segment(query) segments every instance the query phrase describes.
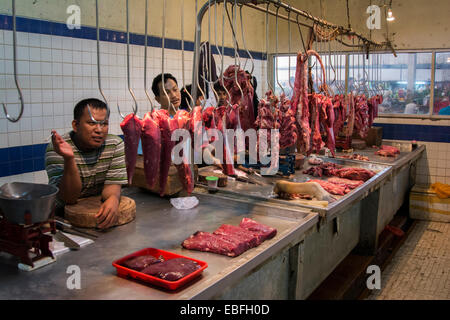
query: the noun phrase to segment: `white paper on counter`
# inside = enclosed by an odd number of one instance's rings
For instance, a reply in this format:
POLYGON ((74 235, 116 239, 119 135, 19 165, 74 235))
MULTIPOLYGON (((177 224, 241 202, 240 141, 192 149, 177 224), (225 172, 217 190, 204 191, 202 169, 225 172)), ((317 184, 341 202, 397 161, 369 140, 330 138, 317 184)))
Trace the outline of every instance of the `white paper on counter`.
MULTIPOLYGON (((64 253, 70 251, 70 248, 66 247, 63 242, 56 241, 54 238, 53 241, 49 243, 49 247, 51 252, 56 256, 64 253)), ((86 238, 79 236, 63 232, 62 233, 80 245, 80 247, 84 247, 94 242, 92 239, 86 238)))
POLYGON ((174 198, 170 199, 171 204, 177 209, 182 209, 186 210, 187 209, 191 209, 198 205, 199 201, 195 196, 191 196, 193 197, 184 197, 174 198))

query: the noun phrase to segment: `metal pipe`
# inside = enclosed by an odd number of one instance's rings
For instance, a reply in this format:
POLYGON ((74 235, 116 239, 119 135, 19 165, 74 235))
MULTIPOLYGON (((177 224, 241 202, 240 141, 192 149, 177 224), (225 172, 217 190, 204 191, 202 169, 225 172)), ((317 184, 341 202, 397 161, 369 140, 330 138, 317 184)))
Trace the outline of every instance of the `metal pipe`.
MULTIPOLYGON (((291 10, 295 13, 304 17, 322 26, 327 26, 333 28, 338 29, 340 34, 353 35, 365 41, 373 47, 381 47, 391 44, 389 43, 376 43, 353 31, 353 30, 332 24, 324 20, 316 18, 313 16, 303 11, 293 8, 288 5, 276 0, 266 0, 263 2, 267 3, 267 9, 260 8, 253 4, 251 4, 249 0, 238 0, 242 4, 260 11, 266 12, 266 17, 268 17, 269 11, 269 5, 272 3, 280 6, 287 10, 291 10)), ((193 74, 192 78, 193 88, 193 98, 196 99, 197 95, 198 76, 197 72, 199 64, 199 52, 201 36, 201 23, 206 10, 208 10, 208 4, 204 4, 198 13, 196 20, 196 27, 194 45, 193 74)), ((221 2, 224 0, 215 0, 216 4, 221 2)), ((342 40, 341 41, 342 44, 347 45, 342 40)), ((197 0, 196 1, 196 13, 197 11, 197 0)), ((390 45, 391 51, 392 49, 392 45, 390 45)), ((311 26, 305 25, 307 26, 311 28, 311 26)), ((269 85, 270 87, 270 80, 269 85)))
POLYGON ((19 114, 16 119, 10 116, 6 107, 7 103, 2 103, 4 112, 7 119, 11 122, 15 122, 19 121, 23 113, 24 109, 24 102, 23 98, 22 91, 18 82, 17 69, 17 46, 16 23, 16 13, 15 0, 12 0, 13 27, 13 55, 14 77, 17 91, 18 91, 20 103, 21 105, 19 114))
POLYGON ((288 12, 288 36, 288 49, 289 53, 288 58, 288 82, 290 87, 292 91, 292 94, 294 91, 294 87, 291 82, 291 70, 290 66, 291 58, 291 33, 290 14, 290 9, 288 12))
POLYGON ((145 5, 145 29, 144 50, 144 85, 145 93, 150 103, 151 109, 151 111, 155 108, 152 101, 150 95, 147 90, 147 56, 148 28, 148 0, 146 0, 145 5))
MULTIPOLYGON (((237 40, 236 34, 233 32, 234 47, 235 53, 235 82, 238 87, 241 94, 241 101, 243 104, 244 96, 244 95, 241 87, 238 81, 237 76, 238 71, 240 68, 240 59, 239 61, 239 65, 236 65, 237 57, 238 57, 237 40)), ((234 22, 233 23, 234 28, 236 25, 236 17, 237 13, 236 11, 237 5, 236 7, 237 0, 234 0, 235 3, 234 4, 232 8, 233 9, 232 13, 234 22)))
POLYGON ((169 110, 168 110, 170 113, 170 106, 176 113, 177 111, 171 102, 167 93, 165 89, 164 70, 164 57, 165 37, 165 26, 166 6, 166 0, 163 0, 163 13, 162 17, 163 21, 162 26, 162 55, 161 59, 162 63, 162 88, 165 95, 169 103, 169 110))
POLYGON ((195 102, 192 97, 190 93, 188 92, 186 88, 184 64, 185 59, 184 56, 184 0, 180 0, 181 4, 180 9, 181 7, 181 45, 182 51, 181 49, 182 59, 181 58, 182 66, 182 75, 183 87, 182 87, 185 93, 187 94, 191 101, 191 103, 188 102, 188 106, 191 111, 194 106, 195 108, 195 102))
MULTIPOLYGON (((242 7, 244 6, 240 5, 240 16, 241 34, 243 43, 245 51, 246 51, 250 58, 252 64, 252 68, 251 69, 250 74, 253 75, 254 67, 254 60, 250 52, 247 48, 245 41, 243 24, 242 9, 242 7)), ((247 65, 248 58, 247 58, 243 68, 244 71, 246 68, 246 63, 247 65)))
POLYGON ((127 38, 127 77, 128 89, 135 103, 135 108, 133 108, 133 113, 136 114, 138 110, 138 107, 137 100, 131 87, 130 70, 130 63, 129 42, 129 37, 130 39, 129 30, 129 0, 127 0, 126 3, 126 18, 127 38))
POLYGON ((274 95, 275 93, 275 91, 271 84, 271 82, 269 79, 269 57, 268 59, 269 53, 269 22, 268 11, 270 3, 267 4, 266 19, 266 55, 267 59, 266 66, 266 75, 267 85, 274 95))
POLYGON ((97 65, 98 81, 98 85, 99 91, 103 98, 107 106, 108 112, 108 116, 106 117, 109 117, 109 104, 104 93, 102 89, 101 80, 100 58, 100 42, 99 37, 100 39, 99 19, 98 0, 96 0, 96 26, 97 46, 97 65))
MULTIPOLYGON (((227 103, 228 101, 228 106, 232 107, 231 102, 231 95, 229 91, 224 84, 224 76, 223 72, 224 68, 224 38, 225 18, 225 14, 226 0, 224 2, 224 7, 222 11, 222 43, 221 62, 221 70, 222 68, 221 75, 221 79, 222 85, 225 90, 227 94, 228 98, 227 103)), ((239 116, 238 119, 239 121, 239 116)))
MULTIPOLYGON (((277 83, 281 89, 283 93, 284 96, 285 94, 285 93, 284 89, 279 82, 278 71, 278 13, 279 7, 277 7, 276 10, 277 15, 276 16, 276 35, 275 54, 275 78, 277 83)), ((275 95, 275 92, 274 93, 275 95)))

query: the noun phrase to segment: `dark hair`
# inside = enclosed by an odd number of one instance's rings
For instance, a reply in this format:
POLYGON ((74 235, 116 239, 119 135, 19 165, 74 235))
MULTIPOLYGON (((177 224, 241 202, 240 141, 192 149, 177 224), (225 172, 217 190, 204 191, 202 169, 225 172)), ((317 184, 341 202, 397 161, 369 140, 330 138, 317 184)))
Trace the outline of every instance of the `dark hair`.
POLYGON ((102 101, 98 99, 94 98, 88 98, 90 99, 85 99, 77 103, 75 107, 74 108, 74 120, 75 120, 79 121, 81 118, 85 108, 89 105, 91 107, 95 109, 108 109, 107 104, 102 101))
POLYGON ((257 80, 255 76, 252 76, 248 70, 244 71, 250 76, 250 82, 254 90, 256 90, 257 86, 257 80))
POLYGON ((218 82, 214 84, 214 89, 217 93, 219 91, 224 91, 224 92, 226 91, 224 87, 222 86, 220 82, 218 82))
MULTIPOLYGON (((188 106, 191 101, 189 95, 185 91, 189 92, 189 94, 192 94, 192 84, 190 84, 185 86, 186 91, 183 88, 179 91, 181 91, 181 103, 179 108, 184 110, 188 110, 188 106)), ((197 99, 199 96, 203 96, 198 87, 197 94, 197 99)))
MULTIPOLYGON (((160 94, 158 86, 159 83, 162 82, 162 74, 158 74, 153 80, 152 85, 152 90, 155 96, 156 97, 160 96, 160 94)), ((171 74, 169 73, 164 73, 164 84, 169 80, 167 79, 171 79, 178 85, 176 78, 171 74)))

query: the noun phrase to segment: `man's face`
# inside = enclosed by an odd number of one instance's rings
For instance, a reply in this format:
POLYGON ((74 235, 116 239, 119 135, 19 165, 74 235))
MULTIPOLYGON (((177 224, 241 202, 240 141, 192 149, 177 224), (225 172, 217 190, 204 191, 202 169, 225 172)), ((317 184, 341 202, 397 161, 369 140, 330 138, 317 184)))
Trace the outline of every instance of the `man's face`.
POLYGON ((170 102, 177 110, 181 103, 181 93, 175 81, 171 79, 168 79, 165 84, 165 88, 167 95, 167 97, 164 93, 162 86, 162 80, 159 84, 158 82, 158 87, 160 95, 156 97, 155 98, 157 102, 161 105, 162 109, 164 109, 169 110, 170 102), (167 98, 168 95, 168 100, 167 98))
POLYGON ((84 110, 82 116, 79 121, 73 119, 72 125, 73 129, 77 136, 78 141, 81 145, 79 146, 85 149, 96 149, 100 147, 106 139, 108 132, 108 128, 107 109, 98 109, 87 106, 84 110), (105 120, 103 124, 98 124, 93 121, 92 120, 89 114, 88 107, 92 115, 95 120, 100 121, 105 120))
POLYGON ((219 106, 226 105, 227 97, 227 96, 226 92, 222 90, 218 90, 217 93, 219 101, 218 104, 219 106))

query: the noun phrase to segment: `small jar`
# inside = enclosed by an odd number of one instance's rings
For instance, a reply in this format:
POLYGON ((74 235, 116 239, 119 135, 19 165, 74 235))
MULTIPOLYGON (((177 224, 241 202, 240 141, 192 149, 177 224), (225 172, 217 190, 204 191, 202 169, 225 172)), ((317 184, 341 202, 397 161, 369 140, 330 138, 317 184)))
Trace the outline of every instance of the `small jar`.
POLYGON ((210 193, 214 193, 218 191, 218 183, 219 177, 213 176, 207 176, 206 179, 208 186, 208 190, 210 193))

